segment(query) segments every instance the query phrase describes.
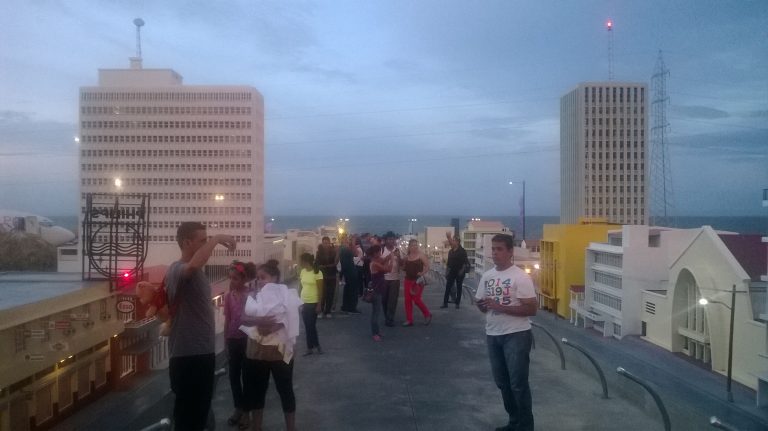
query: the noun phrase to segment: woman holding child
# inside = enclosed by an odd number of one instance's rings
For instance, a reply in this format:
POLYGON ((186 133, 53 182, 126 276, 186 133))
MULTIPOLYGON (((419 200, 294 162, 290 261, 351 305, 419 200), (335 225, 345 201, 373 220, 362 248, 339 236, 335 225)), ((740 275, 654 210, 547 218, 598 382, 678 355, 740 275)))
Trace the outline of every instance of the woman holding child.
POLYGON ((257 431, 261 430, 265 400, 271 374, 280 397, 287 430, 294 431, 296 403, 293 387, 293 354, 295 342, 299 332, 299 309, 301 302, 294 289, 289 289, 283 284, 279 284, 280 273, 277 261, 270 261, 258 267, 256 288, 247 300, 242 329, 248 336, 244 374, 246 407, 251 413, 251 429, 257 431))

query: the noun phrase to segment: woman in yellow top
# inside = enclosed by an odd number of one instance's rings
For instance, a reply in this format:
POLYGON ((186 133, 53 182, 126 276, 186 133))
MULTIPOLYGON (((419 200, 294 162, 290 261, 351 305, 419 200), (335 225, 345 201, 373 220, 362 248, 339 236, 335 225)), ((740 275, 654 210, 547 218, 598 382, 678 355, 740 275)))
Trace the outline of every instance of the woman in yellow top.
POLYGON ((300 276, 300 296, 303 303, 301 312, 305 327, 307 347, 307 351, 304 355, 305 357, 314 353, 322 354, 323 352, 320 346, 316 325, 317 320, 317 316, 321 311, 321 299, 323 296, 323 275, 314 264, 314 258, 310 253, 305 253, 300 256, 300 263, 301 267, 300 276))

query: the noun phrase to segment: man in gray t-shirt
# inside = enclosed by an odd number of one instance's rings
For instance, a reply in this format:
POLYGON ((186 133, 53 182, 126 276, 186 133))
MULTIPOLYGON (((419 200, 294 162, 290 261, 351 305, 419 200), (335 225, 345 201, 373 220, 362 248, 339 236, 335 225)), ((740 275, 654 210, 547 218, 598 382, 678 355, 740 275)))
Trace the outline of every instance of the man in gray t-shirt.
POLYGON ((236 245, 234 238, 227 235, 217 235, 208 239, 205 226, 197 222, 182 222, 177 231, 177 241, 181 250, 181 259, 171 264, 166 274, 165 283, 168 294, 168 304, 172 320, 169 341, 170 354, 169 371, 171 387, 176 396, 174 407, 174 430, 201 430, 205 428, 213 392, 213 375, 215 367, 215 331, 214 312, 212 307, 210 285, 203 271, 204 266, 211 255, 214 248, 220 243, 232 251, 236 245))

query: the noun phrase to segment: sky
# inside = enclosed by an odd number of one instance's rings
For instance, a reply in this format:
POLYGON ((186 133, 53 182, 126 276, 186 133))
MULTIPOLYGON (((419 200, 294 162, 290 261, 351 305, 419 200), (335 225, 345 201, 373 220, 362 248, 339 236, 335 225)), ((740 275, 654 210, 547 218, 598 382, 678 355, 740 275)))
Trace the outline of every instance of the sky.
POLYGON ((420 215, 518 214, 522 186, 509 181, 525 181, 527 215, 559 215, 559 99, 581 82, 607 80, 609 67, 607 19, 613 20, 613 66, 615 81, 649 82, 661 50, 668 73, 671 186, 670 213, 677 215, 765 215, 760 192, 768 186, 768 1, 655 0, 639 1, 470 0, 186 1, 116 0, 80 1, 5 0, 0 3, 0 207, 51 215, 76 215, 78 205, 77 120, 79 87, 96 85, 98 68, 126 68, 136 48, 133 18, 142 17, 142 52, 145 68, 173 68, 191 85, 254 85, 265 99, 265 215, 354 215, 375 214, 420 215))

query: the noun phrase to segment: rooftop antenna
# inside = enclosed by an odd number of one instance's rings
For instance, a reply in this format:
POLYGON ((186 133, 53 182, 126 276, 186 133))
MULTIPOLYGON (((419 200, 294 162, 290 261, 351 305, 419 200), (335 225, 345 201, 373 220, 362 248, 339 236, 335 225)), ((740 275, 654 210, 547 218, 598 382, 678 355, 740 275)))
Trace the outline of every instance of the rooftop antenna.
POLYGON ((652 207, 653 225, 672 227, 675 223, 674 217, 671 213, 673 206, 673 193, 669 145, 669 124, 667 116, 667 109, 670 102, 667 90, 667 78, 670 72, 665 64, 661 49, 658 54, 655 70, 651 79, 651 87, 653 94, 651 105, 652 120, 650 153, 651 159, 650 167, 651 177, 652 207))
POLYGON ((141 45, 140 30, 142 26, 144 26, 145 22, 140 18, 137 18, 133 20, 133 22, 136 27, 136 57, 140 59, 142 58, 141 45))
POLYGON ((145 24, 141 18, 137 18, 132 21, 136 27, 136 56, 130 58, 131 69, 142 69, 142 61, 141 44, 140 31, 141 27, 145 24))
POLYGON ((613 68, 613 21, 609 18, 606 23, 606 27, 608 34, 608 80, 612 81, 614 77, 613 68))

